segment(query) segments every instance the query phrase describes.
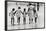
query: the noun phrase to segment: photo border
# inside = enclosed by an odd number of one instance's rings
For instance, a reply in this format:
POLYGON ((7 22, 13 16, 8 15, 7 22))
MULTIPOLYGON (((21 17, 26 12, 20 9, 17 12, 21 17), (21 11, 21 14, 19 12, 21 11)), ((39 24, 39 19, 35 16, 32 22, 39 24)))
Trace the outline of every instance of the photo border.
POLYGON ((7 31, 7 2, 25 2, 30 3, 28 2, 33 3, 43 3, 44 5, 44 27, 40 28, 34 28, 22 29, 11 29, 14 30, 26 30, 37 29, 45 29, 45 2, 36 2, 24 1, 5 1, 5 31, 7 31))

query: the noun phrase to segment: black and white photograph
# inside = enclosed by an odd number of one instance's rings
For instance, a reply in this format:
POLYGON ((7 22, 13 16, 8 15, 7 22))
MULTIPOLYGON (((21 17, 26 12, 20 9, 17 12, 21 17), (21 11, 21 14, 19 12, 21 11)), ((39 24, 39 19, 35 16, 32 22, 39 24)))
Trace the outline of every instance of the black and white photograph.
POLYGON ((25 1, 7 1, 7 6, 6 4, 7 8, 7 11, 6 9, 7 12, 6 11, 7 14, 7 24, 6 22, 7 26, 7 30, 22 30, 35 29, 40 29, 45 28, 45 19, 44 21, 45 17, 44 15, 45 9, 44 10, 45 6, 45 3, 43 2, 37 2, 25 1))

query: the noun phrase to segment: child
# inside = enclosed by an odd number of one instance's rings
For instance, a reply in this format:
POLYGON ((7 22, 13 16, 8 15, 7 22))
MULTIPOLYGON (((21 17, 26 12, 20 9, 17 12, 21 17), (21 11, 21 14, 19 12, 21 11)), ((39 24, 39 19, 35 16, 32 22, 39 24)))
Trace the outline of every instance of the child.
POLYGON ((35 9, 33 9, 35 20, 35 24, 37 21, 37 19, 38 15, 35 9))
POLYGON ((10 11, 9 16, 11 16, 11 24, 15 25, 14 24, 14 14, 13 14, 15 9, 13 8, 11 12, 10 11))
POLYGON ((33 22, 33 9, 28 8, 28 13, 27 11, 29 18, 29 24, 32 23, 33 22), (32 22, 31 22, 31 21, 32 21, 32 22))
POLYGON ((20 9, 22 8, 20 7, 19 6, 17 11, 16 9, 16 15, 18 24, 20 24, 20 23, 21 11, 20 9))

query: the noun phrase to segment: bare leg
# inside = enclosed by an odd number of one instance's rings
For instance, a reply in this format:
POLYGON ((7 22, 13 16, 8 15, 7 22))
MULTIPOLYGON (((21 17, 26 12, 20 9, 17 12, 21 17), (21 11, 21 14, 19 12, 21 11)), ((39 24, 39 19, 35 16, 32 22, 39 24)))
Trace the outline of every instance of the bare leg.
POLYGON ((13 26, 14 24, 14 17, 13 19, 13 26))
POLYGON ((11 19, 11 25, 12 23, 12 17, 11 19))
POLYGON ((35 24, 37 21, 37 17, 35 17, 35 24))
POLYGON ((18 24, 20 24, 20 17, 18 17, 17 20, 18 24))
POLYGON ((29 19, 29 25, 30 23, 30 17, 29 19))
POLYGON ((29 24, 33 22, 33 18, 29 18, 29 24))
POLYGON ((26 23, 26 19, 25 16, 23 20, 24 24, 26 23))
POLYGON ((14 25, 14 18, 11 18, 11 24, 14 25))

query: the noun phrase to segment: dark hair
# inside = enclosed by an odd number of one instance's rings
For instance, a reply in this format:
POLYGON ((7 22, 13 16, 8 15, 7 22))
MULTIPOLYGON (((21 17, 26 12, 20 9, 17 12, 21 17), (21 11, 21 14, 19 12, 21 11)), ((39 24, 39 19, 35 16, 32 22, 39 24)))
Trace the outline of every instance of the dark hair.
POLYGON ((21 9, 21 7, 18 7, 18 9, 21 9))
POLYGON ((29 1, 29 6, 32 5, 29 1))
POLYGON ((16 10, 14 9, 13 7, 12 11, 16 10))

